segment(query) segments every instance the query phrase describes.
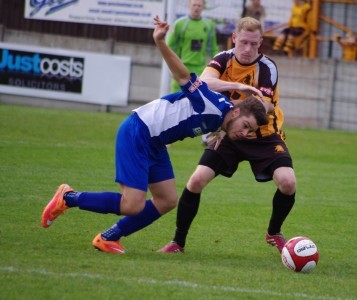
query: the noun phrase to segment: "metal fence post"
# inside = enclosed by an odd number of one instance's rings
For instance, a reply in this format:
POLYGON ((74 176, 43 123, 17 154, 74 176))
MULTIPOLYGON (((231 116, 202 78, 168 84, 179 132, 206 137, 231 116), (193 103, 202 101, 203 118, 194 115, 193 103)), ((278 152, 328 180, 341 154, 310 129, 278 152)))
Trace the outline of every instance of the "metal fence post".
MULTIPOLYGON (((334 59, 332 60, 328 60, 326 66, 327 66, 327 70, 320 75, 328 74, 327 82, 326 85, 320 86, 320 93, 322 93, 325 91, 322 90, 326 89, 325 92, 326 98, 324 100, 325 105, 323 106, 325 107, 323 116, 322 127, 326 129, 331 129, 332 127, 333 115, 333 107, 335 100, 335 95, 336 97, 335 91, 337 75, 337 61, 338 60, 334 59)), ((322 82, 322 80, 319 81, 322 82)))

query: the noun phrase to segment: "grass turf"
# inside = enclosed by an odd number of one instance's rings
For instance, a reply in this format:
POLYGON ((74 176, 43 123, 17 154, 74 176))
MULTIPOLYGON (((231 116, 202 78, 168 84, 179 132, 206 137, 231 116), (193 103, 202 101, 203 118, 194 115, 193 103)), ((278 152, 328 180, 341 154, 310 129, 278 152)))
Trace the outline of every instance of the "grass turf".
MULTIPOLYGON (((11 299, 196 299, 357 299, 356 278, 356 205, 357 193, 355 148, 357 144, 357 134, 350 132, 287 128, 287 143, 294 160, 294 166, 298 181, 297 201, 283 228, 286 238, 302 235, 310 237, 318 246, 320 257, 319 265, 310 274, 297 274, 284 268, 276 249, 265 244, 264 236, 271 210, 271 201, 275 188, 273 183, 256 183, 247 163, 243 163, 232 179, 218 177, 204 190, 199 213, 192 226, 184 255, 166 255, 155 251, 169 241, 174 234, 176 209, 147 228, 122 240, 128 254, 116 256, 95 251, 90 244, 94 236, 116 222, 117 216, 96 214, 75 209, 69 210, 48 229, 41 228, 40 217, 43 209, 60 183, 67 182, 78 190, 102 191, 106 190, 119 191, 114 181, 114 141, 118 124, 124 119, 124 115, 0 105, 0 175, 2 186, 0 193, 0 299, 11 299)), ((169 150, 174 167, 179 195, 195 167, 203 149, 198 138, 175 143, 169 150)))

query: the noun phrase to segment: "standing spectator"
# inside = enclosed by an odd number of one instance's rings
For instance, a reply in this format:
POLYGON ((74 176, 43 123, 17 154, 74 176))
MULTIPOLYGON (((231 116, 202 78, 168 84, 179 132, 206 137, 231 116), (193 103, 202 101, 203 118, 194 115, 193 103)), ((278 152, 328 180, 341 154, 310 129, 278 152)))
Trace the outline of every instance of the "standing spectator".
POLYGON ((261 23, 262 29, 264 33, 265 29, 265 18, 266 14, 265 13, 265 9, 263 5, 262 7, 260 0, 249 0, 251 1, 245 5, 242 15, 242 17, 251 17, 256 19, 260 21, 261 23))
MULTIPOLYGON (((219 51, 214 23, 211 19, 203 18, 201 15, 204 8, 205 2, 204 0, 189 0, 189 15, 180 18, 173 24, 171 33, 168 40, 168 46, 177 54, 189 71, 195 73, 199 76, 201 74, 207 63, 207 55, 212 57, 219 51)), ((176 81, 172 79, 171 86, 171 93, 181 91, 180 87, 176 81)))
POLYGON ((309 14, 311 10, 311 6, 308 0, 294 0, 294 4, 292 10, 290 20, 289 19, 288 27, 283 30, 279 35, 275 41, 273 46, 273 50, 278 51, 282 48, 285 53, 290 53, 294 48, 294 39, 302 35, 305 31, 309 29, 309 14))

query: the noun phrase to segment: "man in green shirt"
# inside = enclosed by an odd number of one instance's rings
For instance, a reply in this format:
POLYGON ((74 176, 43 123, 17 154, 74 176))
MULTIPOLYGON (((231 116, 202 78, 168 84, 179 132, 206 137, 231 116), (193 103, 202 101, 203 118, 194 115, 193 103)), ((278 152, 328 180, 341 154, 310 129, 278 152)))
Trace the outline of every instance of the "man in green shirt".
MULTIPOLYGON (((200 17, 204 8, 205 2, 204 0, 189 0, 189 5, 190 11, 189 15, 177 19, 172 28, 172 30, 168 40, 168 46, 177 54, 189 71, 200 75, 207 64, 207 54, 211 57, 218 53, 219 49, 217 43, 217 41, 214 22, 209 19, 200 17)), ((181 91, 180 87, 175 80, 172 80, 171 85, 171 93, 181 91)))

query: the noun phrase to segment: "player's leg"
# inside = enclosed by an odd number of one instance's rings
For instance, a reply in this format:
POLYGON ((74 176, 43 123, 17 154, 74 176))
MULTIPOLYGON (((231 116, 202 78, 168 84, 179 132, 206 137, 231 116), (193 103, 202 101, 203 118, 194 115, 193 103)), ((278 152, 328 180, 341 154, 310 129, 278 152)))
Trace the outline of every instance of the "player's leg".
MULTIPOLYGON (((145 210, 146 206, 147 206, 145 201, 146 197, 146 191, 144 191, 134 188, 123 185, 121 185, 122 191, 122 195, 120 199, 120 205, 119 210, 120 214, 128 216, 139 216, 141 212, 145 210)), ((124 249, 120 243, 120 238, 124 235, 123 228, 118 225, 120 221, 111 227, 103 232, 98 234, 92 241, 93 246, 99 250, 110 253, 119 254, 125 253, 124 249)))
POLYGON ((274 170, 273 179, 277 187, 277 190, 274 196, 273 201, 273 206, 271 218, 269 223, 268 232, 271 235, 281 232, 281 228, 284 221, 290 212, 295 202, 296 183, 296 179, 294 171, 291 167, 280 167, 274 170))
POLYGON ((172 241, 163 248, 158 251, 168 253, 173 253, 184 252, 184 248, 188 231, 198 211, 200 201, 201 193, 204 188, 215 176, 215 172, 211 168, 204 166, 198 165, 193 173, 190 178, 187 184, 180 197, 177 210, 176 223, 176 228, 175 235, 172 241))
POLYGON ((117 231, 118 234, 115 237, 116 240, 120 239, 123 236, 127 236, 144 228, 151 224, 160 217, 171 210, 176 207, 177 201, 177 194, 174 179, 170 179, 164 181, 148 185, 152 195, 152 199, 147 200, 143 202, 143 207, 141 211, 134 215, 128 216, 121 219, 113 226, 111 231, 117 231))
MULTIPOLYGON (((119 205, 120 214, 130 216, 136 215, 144 209, 149 177, 149 166, 150 162, 149 154, 150 150, 149 135, 146 128, 136 114, 133 114, 122 123, 118 131, 116 139, 116 153, 115 157, 116 167, 116 174, 115 181, 121 185, 122 190, 122 194, 119 205)), ((115 224, 101 235, 108 240, 119 240, 122 234, 120 228, 115 224)))
MULTIPOLYGON (((141 184, 138 178, 135 185, 140 186, 145 183, 148 187, 152 195, 152 200, 145 200, 146 193, 141 191, 141 198, 135 198, 140 195, 135 189, 122 185, 123 195, 121 206, 122 213, 127 215, 102 234, 103 238, 107 240, 114 241, 120 240, 122 236, 127 236, 144 228, 151 224, 165 213, 176 207, 177 201, 177 194, 176 190, 173 170, 166 147, 162 147, 153 149, 149 147, 147 149, 147 159, 148 163, 144 165, 150 166, 145 173, 143 168, 143 173, 139 172, 139 174, 143 174, 144 181, 141 184)), ((122 180, 126 180, 123 175, 122 180)))
POLYGON ((161 216, 176 207, 177 203, 177 193, 175 185, 174 173, 166 147, 163 147, 154 151, 149 151, 149 158, 151 167, 149 169, 148 178, 149 182, 148 187, 152 195, 152 200, 143 201, 143 205, 142 210, 135 215, 125 217, 118 221, 113 227, 118 229, 120 234, 115 236, 118 240, 123 236, 127 236, 151 224, 161 216))
MULTIPOLYGON (((126 216, 119 221, 100 235, 97 235, 93 241, 93 245, 100 250, 107 252, 112 252, 106 241, 109 241, 117 243, 114 248, 123 250, 116 253, 124 253, 124 249, 120 244, 120 239, 130 235, 150 225, 164 214, 176 207, 177 201, 177 195, 174 178, 157 183, 151 184, 150 183, 149 188, 152 194, 153 198, 145 201, 143 197, 141 204, 137 203, 138 207, 142 207, 141 211, 134 215, 126 216)), ((123 207, 129 208, 132 206, 130 202, 125 200, 121 203, 127 203, 123 207)), ((130 199, 124 197, 124 199, 130 199)))
POLYGON ((201 194, 203 190, 208 184, 216 176, 214 170, 209 167, 202 165, 198 165, 196 169, 190 178, 186 186, 181 195, 179 202, 177 211, 176 226, 176 231, 174 236, 173 241, 183 248, 185 245, 187 235, 193 221, 198 211, 200 202, 201 194))
MULTIPOLYGON (((171 243, 168 244, 158 251, 170 253, 175 252, 182 252, 185 245, 188 232, 199 208, 201 193, 213 178, 219 174, 223 174, 226 176, 231 176, 237 168, 237 163, 232 161, 230 165, 235 166, 229 175, 225 174, 225 170, 227 170, 228 165, 217 152, 210 149, 206 149, 200 160, 199 164, 194 172, 191 176, 180 198, 177 211, 175 235, 171 243)), ((231 149, 223 140, 221 145, 225 149, 231 149)), ((232 160, 235 156, 231 156, 232 160)))
POLYGON ((286 240, 282 234, 281 229, 284 222, 294 205, 295 201, 296 182, 296 178, 292 166, 291 159, 284 158, 276 161, 275 164, 276 169, 273 172, 273 179, 277 187, 277 189, 274 195, 272 203, 272 212, 267 231, 266 236, 266 241, 273 246, 276 246, 280 254, 286 242, 286 240))
MULTIPOLYGON (((46 228, 50 226, 57 217, 70 207, 78 207, 81 209, 99 213, 110 213, 128 215, 136 215, 146 207, 145 203, 146 191, 144 191, 122 185, 122 189, 123 193, 105 192, 94 193, 92 192, 76 192, 66 184, 62 184, 50 202, 46 207, 42 216, 42 225, 46 228)), ((120 244, 119 240, 122 234, 116 224, 104 232, 97 235, 93 241, 93 245, 98 249, 106 252, 117 253, 125 253, 124 249, 120 244)))
POLYGON ((94 192, 78 192, 66 184, 62 184, 44 210, 42 217, 42 225, 46 228, 51 225, 54 220, 68 208, 74 207, 99 213, 129 214, 130 215, 136 214, 143 208, 143 204, 139 205, 145 197, 148 185, 148 175, 149 171, 148 162, 148 144, 149 135, 143 125, 134 113, 122 123, 118 130, 116 140, 116 181, 127 187, 125 191, 123 206, 121 209, 122 194, 118 193, 108 192, 92 193, 94 192), (129 201, 124 199, 132 199, 129 201))
POLYGON ((84 210, 105 214, 110 213, 119 215, 121 214, 120 207, 120 203, 122 198, 122 194, 113 192, 79 192, 75 190, 67 184, 61 184, 55 194, 42 213, 42 224, 44 228, 48 228, 54 221, 58 217, 68 209, 70 208, 77 207, 84 210))
POLYGON ((173 209, 177 206, 178 198, 175 182, 175 179, 171 179, 153 184, 149 184, 149 189, 152 195, 152 201, 157 210, 161 215, 165 214, 173 209))
POLYGON ((293 168, 292 160, 287 147, 281 136, 276 134, 265 137, 263 141, 257 140, 248 140, 237 143, 237 149, 244 153, 245 156, 250 163, 253 172, 257 181, 264 182, 273 180, 277 187, 272 203, 272 213, 266 235, 266 242, 277 247, 280 253, 286 241, 281 232, 281 228, 283 223, 293 206, 295 201, 296 180, 293 168))

